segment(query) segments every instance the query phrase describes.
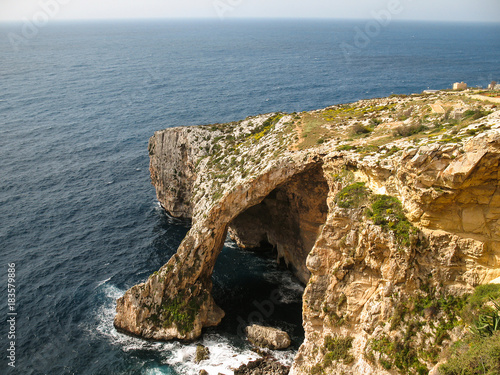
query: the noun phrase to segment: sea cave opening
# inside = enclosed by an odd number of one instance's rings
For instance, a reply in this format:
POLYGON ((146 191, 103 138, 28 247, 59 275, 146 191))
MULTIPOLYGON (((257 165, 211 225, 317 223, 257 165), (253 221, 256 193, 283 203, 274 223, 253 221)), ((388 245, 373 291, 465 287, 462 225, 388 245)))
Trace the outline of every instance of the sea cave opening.
POLYGON ((302 323, 302 295, 310 275, 306 265, 306 257, 312 249, 326 220, 328 210, 327 197, 329 188, 320 165, 296 175, 272 191, 258 204, 248 208, 241 213, 229 224, 228 235, 218 259, 212 276, 213 284, 212 294, 217 304, 226 312, 226 316, 217 328, 244 341, 246 325, 257 324, 281 329, 287 332, 292 340, 292 349, 298 349, 304 338, 302 323))

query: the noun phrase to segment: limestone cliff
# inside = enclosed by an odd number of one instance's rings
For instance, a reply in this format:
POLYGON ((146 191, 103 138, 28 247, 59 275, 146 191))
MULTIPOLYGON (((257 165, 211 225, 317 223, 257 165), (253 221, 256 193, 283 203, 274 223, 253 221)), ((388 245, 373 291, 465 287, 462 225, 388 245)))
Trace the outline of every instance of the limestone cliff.
POLYGON ((456 299, 477 285, 500 277, 500 167, 500 113, 495 106, 464 95, 443 93, 369 100, 310 112, 256 116, 236 123, 176 128, 156 132, 149 144, 151 177, 161 205, 173 215, 192 219, 192 226, 175 255, 145 282, 130 289, 117 303, 116 328, 151 339, 193 339, 201 335, 202 328, 217 325, 224 315, 211 296, 211 274, 227 233, 241 246, 251 248, 263 243, 274 245, 277 254, 307 286, 303 298, 303 320, 306 336, 291 370, 292 374, 350 373, 357 374, 416 373, 423 368, 430 369, 439 359, 439 352, 463 331, 442 300, 456 299), (399 346, 404 353, 415 351, 411 361, 397 357, 385 348, 399 346), (434 298, 437 302, 430 308, 421 301, 434 298), (410 320, 407 313, 410 309, 420 314, 410 320))

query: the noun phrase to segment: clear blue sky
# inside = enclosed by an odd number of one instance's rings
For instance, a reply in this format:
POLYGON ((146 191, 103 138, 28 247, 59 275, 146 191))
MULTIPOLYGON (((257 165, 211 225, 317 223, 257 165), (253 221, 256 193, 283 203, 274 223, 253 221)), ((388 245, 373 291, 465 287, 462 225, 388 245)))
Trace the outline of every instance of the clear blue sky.
POLYGON ((373 12, 390 9, 398 9, 393 15, 393 19, 408 20, 430 20, 484 22, 500 22, 500 0, 335 0, 0 0, 0 20, 15 20, 43 18, 41 12, 49 15, 49 20, 86 19, 123 19, 146 18, 244 18, 248 17, 321 18, 346 18, 365 19, 373 17, 373 12))

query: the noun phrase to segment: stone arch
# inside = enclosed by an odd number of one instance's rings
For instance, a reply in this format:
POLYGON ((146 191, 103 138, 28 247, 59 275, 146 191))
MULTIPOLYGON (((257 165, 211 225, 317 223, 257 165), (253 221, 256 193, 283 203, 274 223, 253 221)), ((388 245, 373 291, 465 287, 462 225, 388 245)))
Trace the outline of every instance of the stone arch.
POLYGON ((235 239, 245 246, 251 245, 253 239, 243 229, 247 221, 255 219, 251 231, 277 247, 278 257, 283 259, 303 282, 307 282, 309 275, 305 262, 326 219, 328 209, 326 203, 329 189, 323 171, 321 161, 313 160, 299 162, 289 160, 270 167, 253 181, 236 186, 213 205, 203 220, 196 220, 175 254, 160 270, 152 275, 145 283, 137 285, 130 289, 117 302, 117 313, 114 324, 117 329, 147 338, 163 340, 179 339, 190 340, 200 336, 203 328, 218 325, 225 313, 217 306, 211 294, 212 286, 211 276, 229 227, 235 239), (178 316, 181 321, 171 321, 170 316, 178 316))
POLYGON ((313 247, 319 234, 321 227, 326 221, 328 207, 326 202, 329 189, 320 164, 310 169, 296 175, 273 190, 259 203, 246 209, 233 219, 229 225, 229 233, 231 237, 241 248, 257 248, 267 242, 277 250, 277 260, 283 260, 290 269, 305 285, 308 281, 310 274, 306 266, 306 258, 313 247))

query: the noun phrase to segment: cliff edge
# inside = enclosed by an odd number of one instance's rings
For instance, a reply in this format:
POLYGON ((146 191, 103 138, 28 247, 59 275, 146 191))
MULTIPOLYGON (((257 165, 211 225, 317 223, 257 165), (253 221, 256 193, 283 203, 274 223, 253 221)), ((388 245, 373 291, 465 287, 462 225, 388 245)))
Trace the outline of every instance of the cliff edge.
POLYGON ((235 123, 173 128, 156 132, 149 142, 151 178, 161 204, 173 216, 192 219, 192 226, 173 257, 146 281, 130 289, 117 302, 115 325, 120 330, 150 339, 165 340, 176 339, 191 340, 200 336, 203 328, 219 324, 224 314, 211 296, 211 275, 224 241, 229 234, 241 247, 254 248, 265 242, 273 245, 278 255, 306 286, 303 298, 303 321, 305 337, 292 367, 291 374, 351 373, 360 374, 418 373, 419 369, 431 369, 439 360, 439 353, 465 331, 449 303, 458 301, 475 287, 500 277, 500 113, 495 105, 463 94, 439 92, 438 93, 375 99, 313 111, 292 114, 276 113, 251 117, 235 123), (398 346, 401 352, 415 352, 411 360, 401 359, 387 350, 398 346))

